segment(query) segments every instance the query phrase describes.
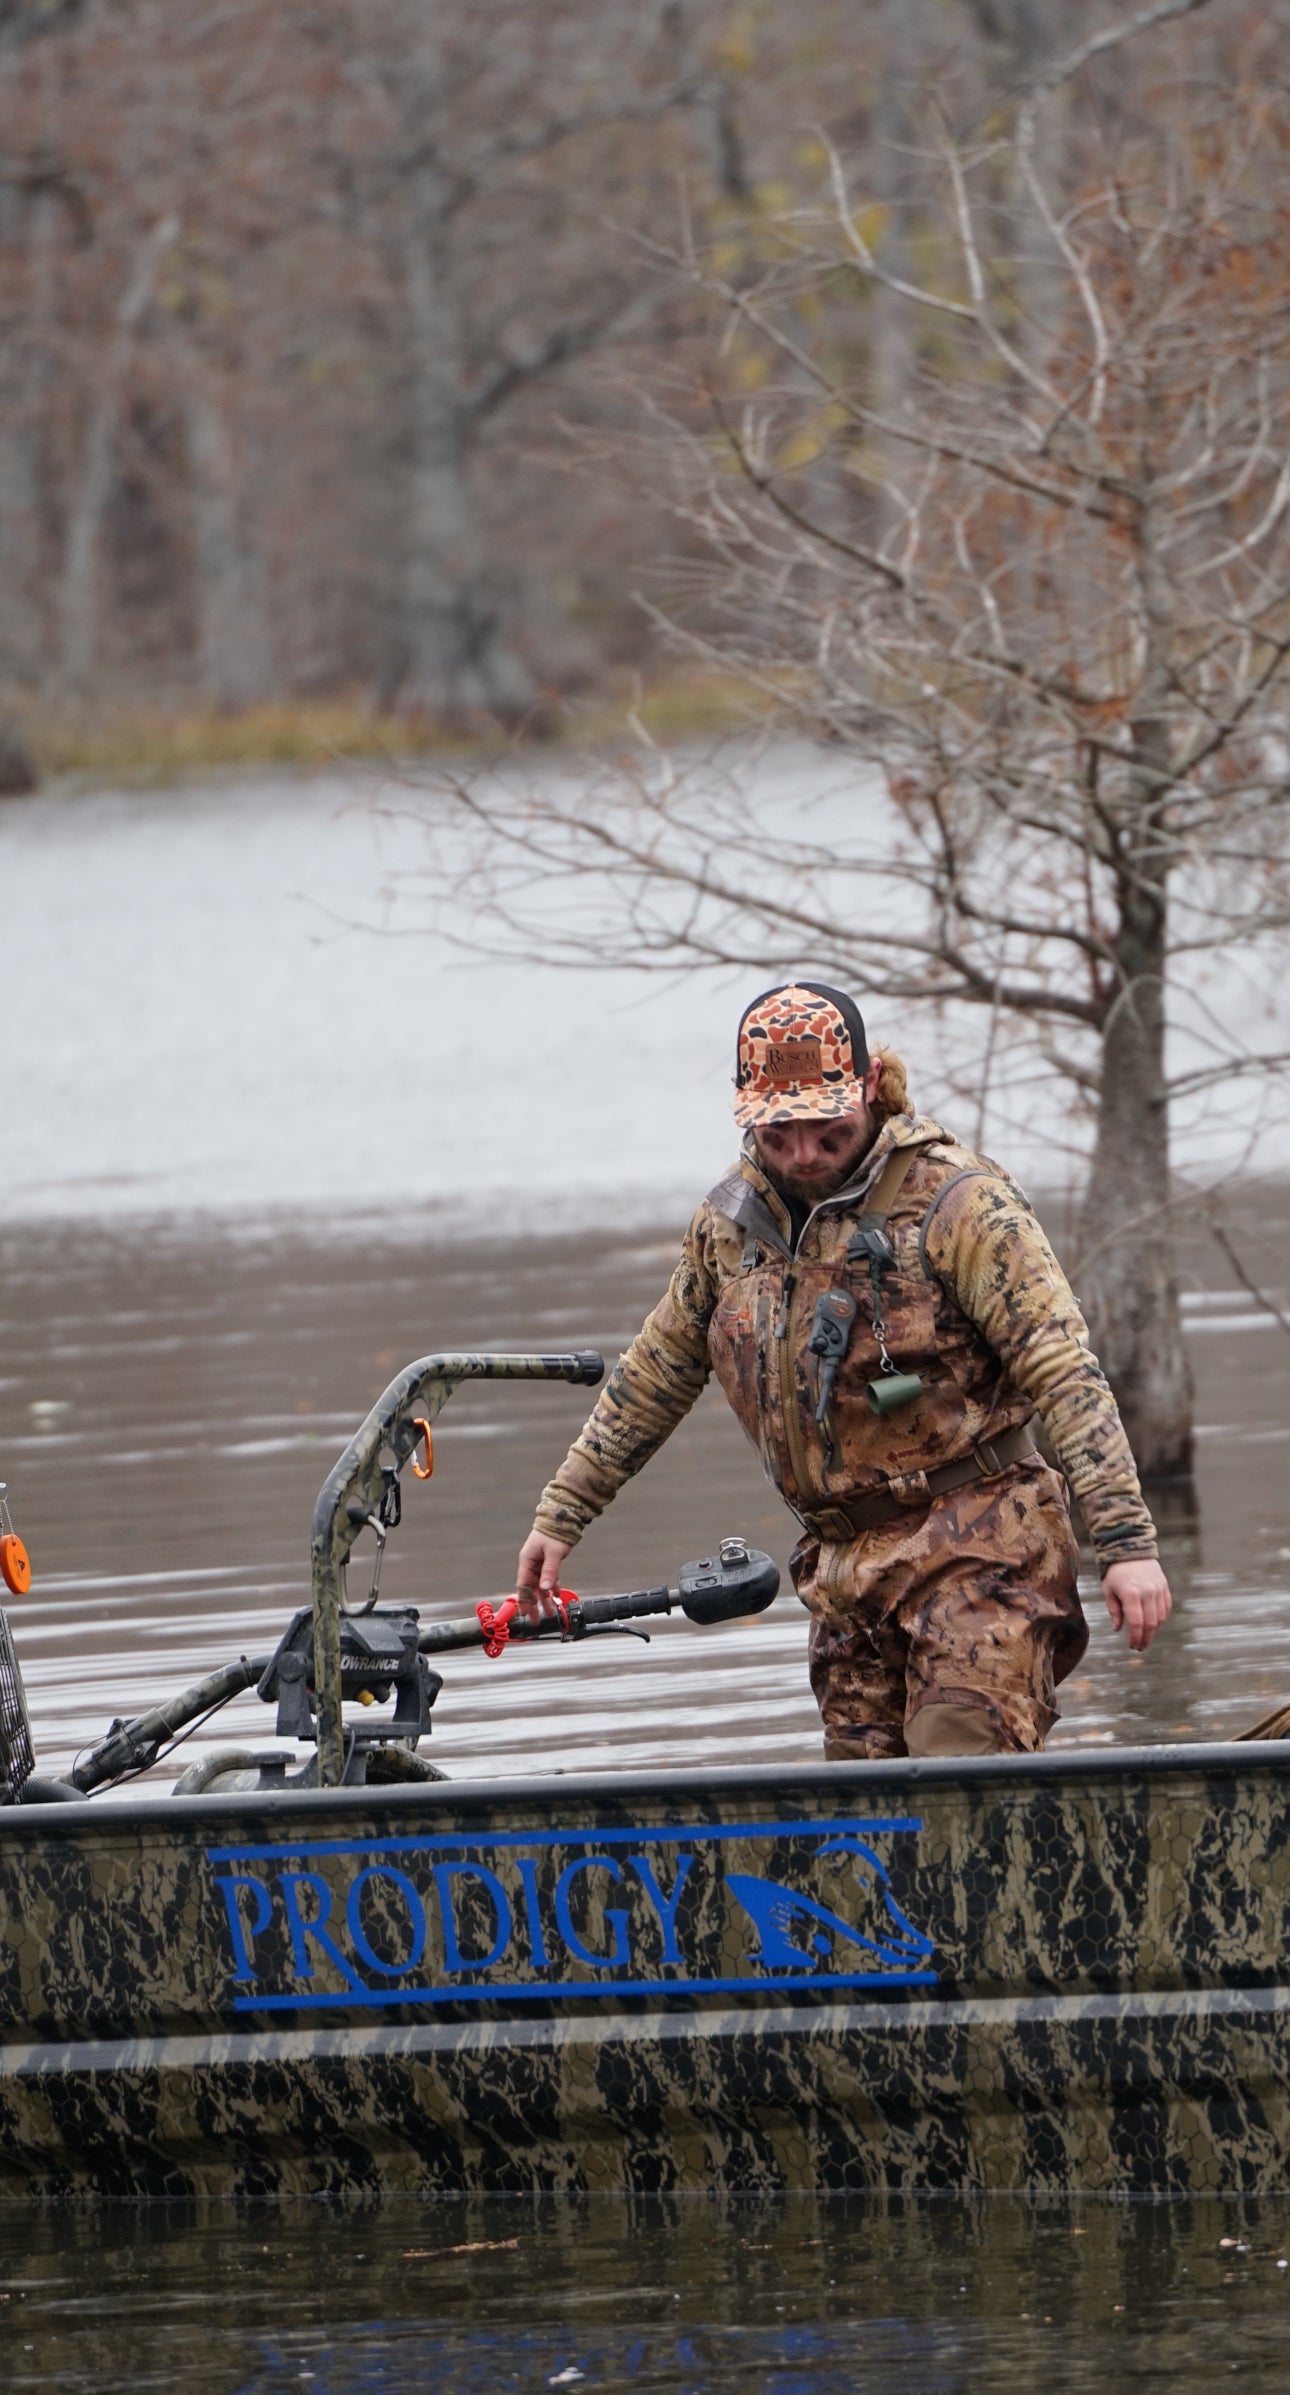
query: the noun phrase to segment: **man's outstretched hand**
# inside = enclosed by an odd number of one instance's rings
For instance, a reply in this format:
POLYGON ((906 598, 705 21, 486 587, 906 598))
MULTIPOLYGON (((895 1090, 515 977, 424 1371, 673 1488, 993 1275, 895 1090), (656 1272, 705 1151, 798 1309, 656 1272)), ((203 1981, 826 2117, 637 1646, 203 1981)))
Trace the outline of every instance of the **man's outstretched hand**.
POLYGON ((555 1611, 555 1594, 560 1585, 560 1569, 571 1548, 534 1530, 521 1548, 517 1565, 516 1592, 520 1600, 520 1612, 524 1618, 535 1621, 551 1617, 555 1611))
POLYGON ((1144 1559, 1114 1564, 1103 1576, 1103 1594, 1114 1629, 1126 1627, 1130 1648, 1144 1652, 1172 1609, 1172 1597, 1166 1577, 1158 1562, 1144 1559))

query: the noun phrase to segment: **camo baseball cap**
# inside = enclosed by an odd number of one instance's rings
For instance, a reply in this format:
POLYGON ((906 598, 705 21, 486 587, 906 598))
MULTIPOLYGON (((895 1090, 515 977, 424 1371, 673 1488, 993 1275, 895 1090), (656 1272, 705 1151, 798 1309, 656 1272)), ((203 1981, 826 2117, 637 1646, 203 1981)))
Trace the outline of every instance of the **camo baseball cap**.
POLYGON ((846 1114, 862 1102, 869 1057, 863 1021, 853 1000, 828 985, 795 983, 768 990, 750 1004, 740 1021, 737 1038, 734 1111, 740 1129, 798 1119, 832 1119, 846 1114))

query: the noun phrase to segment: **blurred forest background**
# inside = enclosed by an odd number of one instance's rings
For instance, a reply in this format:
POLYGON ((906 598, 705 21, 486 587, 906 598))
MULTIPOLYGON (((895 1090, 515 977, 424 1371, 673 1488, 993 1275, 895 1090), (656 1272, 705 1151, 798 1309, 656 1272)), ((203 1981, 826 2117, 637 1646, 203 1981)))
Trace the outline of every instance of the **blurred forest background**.
MULTIPOLYGON (((832 142, 870 198, 869 235, 889 261, 935 272, 901 198, 920 170, 910 126, 939 101, 954 124, 977 124, 1118 12, 1076 0, 539 0, 292 0, 0 0, 0 709, 44 762, 93 762, 93 728, 168 715, 243 726, 249 754, 291 747, 293 723, 451 728, 492 720, 549 733, 572 703, 609 703, 664 671, 651 612, 719 605, 685 565, 704 543, 685 513, 662 506, 643 426, 651 411, 704 436, 713 376, 729 391, 771 369, 683 259, 700 246, 732 288, 760 277, 799 194, 818 198, 832 142)), ((904 315, 852 281, 826 330, 835 371, 892 415, 917 364, 904 315)), ((1058 127, 1149 122, 1161 52, 1154 36, 1070 83, 1058 127)), ((1196 71, 1258 39, 1267 12, 1221 5, 1185 29, 1196 71)), ((803 281, 800 312, 814 342, 831 301, 818 276, 803 281)))

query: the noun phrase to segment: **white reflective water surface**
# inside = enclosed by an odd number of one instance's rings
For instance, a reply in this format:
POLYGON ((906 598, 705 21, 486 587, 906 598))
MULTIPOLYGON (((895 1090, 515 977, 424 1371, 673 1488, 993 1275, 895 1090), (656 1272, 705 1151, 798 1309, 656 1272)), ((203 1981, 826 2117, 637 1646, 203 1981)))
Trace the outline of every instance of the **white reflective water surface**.
MULTIPOLYGON (((665 1221, 717 1177, 730 1152, 728 1103, 734 1023, 744 1002, 776 974, 742 971, 699 978, 561 970, 494 953, 496 937, 444 878, 468 853, 441 796, 386 776, 335 773, 143 792, 56 792, 0 803, 0 1219, 354 1211, 395 1207, 461 1227, 485 1217, 519 1233, 585 1223, 612 1197, 618 1218, 665 1221)), ((915 1099, 1047 1190, 1069 1181, 1087 1128, 1073 1119, 1068 1088, 1037 1083, 996 1039, 986 1010, 951 1006, 913 1019, 875 1008, 870 1028, 907 1054, 915 1099), (985 1050, 994 1056, 985 1108, 951 1094, 959 1084, 977 1092, 985 1050)), ((913 902, 885 881, 864 884, 863 860, 889 851, 898 834, 877 778, 832 756, 788 745, 688 768, 724 776, 773 839, 801 837, 852 863, 826 902, 892 919, 913 902)), ((1189 1072, 1212 1064, 1226 1041, 1265 1052, 1290 1048, 1290 987, 1236 950, 1189 963, 1172 997, 1174 1063, 1189 1072)), ((1222 1168, 1290 1169, 1290 1115, 1281 1096, 1240 1078, 1177 1109, 1177 1152, 1207 1182, 1222 1168)), ((604 892, 540 887, 539 923, 596 922, 604 892)), ((528 771, 532 806, 567 765, 528 771)))

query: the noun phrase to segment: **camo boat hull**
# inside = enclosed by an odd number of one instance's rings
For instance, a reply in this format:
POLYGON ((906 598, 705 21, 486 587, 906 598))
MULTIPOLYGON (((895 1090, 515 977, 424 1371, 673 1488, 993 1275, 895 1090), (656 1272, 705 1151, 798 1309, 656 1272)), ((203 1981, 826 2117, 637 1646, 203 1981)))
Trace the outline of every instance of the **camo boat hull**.
POLYGON ((779 2188, 1284 2189, 1290 2179, 1290 2013, 1286 1998, 1290 1745, 1238 1745, 933 1764, 727 1771, 49 1806, 0 1813, 0 2194, 25 2196, 779 2188))

